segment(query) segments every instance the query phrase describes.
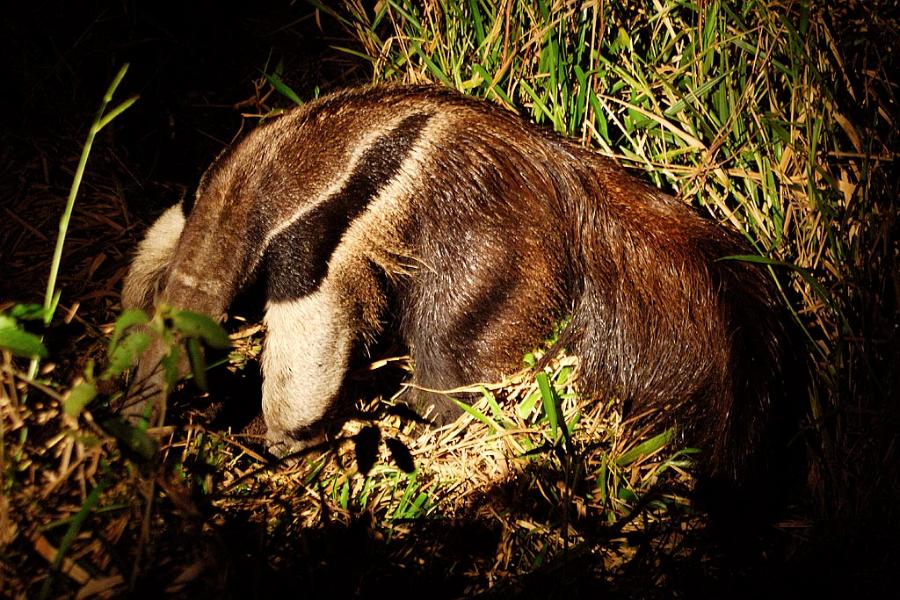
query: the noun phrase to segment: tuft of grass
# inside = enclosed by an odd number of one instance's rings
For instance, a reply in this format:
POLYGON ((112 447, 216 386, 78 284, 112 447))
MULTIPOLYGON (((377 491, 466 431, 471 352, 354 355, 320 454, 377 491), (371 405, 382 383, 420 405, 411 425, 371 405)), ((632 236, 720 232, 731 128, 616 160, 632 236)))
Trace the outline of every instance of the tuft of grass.
MULTIPOLYGON (((130 66, 126 63, 120 69, 108 87, 94 120, 90 126, 74 176, 64 210, 60 218, 58 235, 48 277, 43 307, 43 320, 45 325, 49 325, 55 314, 61 295, 56 288, 56 284, 69 225, 80 186, 96 135, 105 127, 137 101, 138 96, 133 96, 123 101, 107 112, 107 107, 130 66)), ((35 356, 31 362, 28 373, 30 379, 36 375, 39 365, 39 357, 35 356)))

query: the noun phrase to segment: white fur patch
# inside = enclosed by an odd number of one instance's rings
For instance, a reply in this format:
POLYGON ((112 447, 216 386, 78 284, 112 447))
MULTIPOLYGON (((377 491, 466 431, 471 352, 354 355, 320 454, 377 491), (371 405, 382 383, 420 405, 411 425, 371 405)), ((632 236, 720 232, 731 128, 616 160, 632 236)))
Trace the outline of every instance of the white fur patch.
POLYGON ((173 257, 185 223, 185 219, 180 202, 166 210, 152 225, 141 242, 123 286, 122 303, 125 308, 137 308, 150 309, 160 280, 173 257))
POLYGON ((398 246, 398 240, 401 236, 399 230, 413 210, 414 199, 418 189, 424 184, 422 174, 428 172, 427 164, 431 153, 437 152, 434 148, 435 141, 440 139, 442 129, 448 126, 445 119, 438 115, 434 115, 413 144, 394 176, 383 184, 376 196, 372 198, 364 213, 351 224, 335 251, 329 266, 329 276, 347 277, 342 272, 344 265, 355 265, 354 257, 366 256, 377 264, 382 264, 386 258, 391 267, 386 270, 401 268, 394 261, 397 256, 408 256, 409 250, 398 246), (392 256, 384 257, 385 253, 392 256))
POLYGON ((292 435, 318 423, 326 413, 338 395, 348 366, 352 337, 347 318, 333 290, 325 281, 317 291, 301 299, 285 302, 268 302, 264 321, 267 328, 262 364, 264 377, 262 396, 263 415, 268 428, 267 438, 272 454, 283 455, 303 447, 292 435))

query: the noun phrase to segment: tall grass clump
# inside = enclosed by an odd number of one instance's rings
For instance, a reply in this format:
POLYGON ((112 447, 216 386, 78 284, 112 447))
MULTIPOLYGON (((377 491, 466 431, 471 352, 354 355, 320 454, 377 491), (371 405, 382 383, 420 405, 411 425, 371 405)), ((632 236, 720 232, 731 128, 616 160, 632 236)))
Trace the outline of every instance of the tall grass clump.
MULTIPOLYGON (((896 391, 893 378, 878 371, 898 361, 879 328, 896 322, 896 214, 890 174, 897 148, 889 68, 868 46, 853 46, 841 38, 879 10, 868 12, 852 2, 825 7, 812 2, 787 0, 610 2, 469 0, 460 2, 381 0, 372 7, 357 0, 346 0, 337 12, 312 3, 339 20, 358 42, 358 49, 347 49, 372 64, 372 81, 435 82, 494 101, 610 156, 744 233, 782 286, 783 298, 804 330, 817 375, 809 396, 810 438, 818 456, 813 478, 822 486, 829 481, 845 490, 867 474, 854 471, 864 454, 880 463, 891 453, 892 433, 875 442, 864 435, 866 411, 874 410, 889 420, 880 403, 896 391)), ((841 504, 848 500, 843 494, 822 493, 841 504)))

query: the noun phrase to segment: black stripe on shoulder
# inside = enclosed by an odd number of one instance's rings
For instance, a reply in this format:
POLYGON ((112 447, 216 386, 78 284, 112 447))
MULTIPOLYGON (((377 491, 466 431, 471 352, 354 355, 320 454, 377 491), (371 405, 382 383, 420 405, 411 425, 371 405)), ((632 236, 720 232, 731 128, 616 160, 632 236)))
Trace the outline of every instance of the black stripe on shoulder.
POLYGON ((317 289, 327 273, 329 262, 344 234, 356 218, 360 216, 379 193, 395 176, 421 134, 431 115, 423 113, 417 113, 406 118, 389 132, 379 137, 367 148, 344 186, 270 241, 267 251, 266 266, 268 273, 268 296, 270 301, 288 301, 308 295, 317 289))

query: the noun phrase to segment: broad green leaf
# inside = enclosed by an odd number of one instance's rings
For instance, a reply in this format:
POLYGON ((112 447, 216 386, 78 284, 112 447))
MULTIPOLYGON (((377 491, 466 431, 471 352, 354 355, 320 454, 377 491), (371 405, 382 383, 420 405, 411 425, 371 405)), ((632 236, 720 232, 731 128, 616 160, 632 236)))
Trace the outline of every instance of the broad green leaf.
POLYGON ((529 352, 524 355, 523 360, 524 365, 530 368, 534 367, 536 363, 536 358, 533 353, 529 352))
POLYGON ((206 364, 202 348, 196 338, 191 337, 187 341, 187 347, 191 370, 195 383, 202 391, 208 391, 208 384, 206 374, 206 364))
POLYGON ((611 143, 611 141, 608 129, 608 123, 602 106, 599 99, 593 90, 588 90, 588 100, 594 112, 594 122, 597 130, 603 140, 608 143, 611 143))
POLYGON ((619 488, 618 497, 619 499, 625 502, 633 502, 637 500, 638 496, 630 489, 624 486, 619 488))
POLYGON ((608 463, 608 457, 605 453, 601 453, 601 462, 600 469, 598 470, 596 491, 598 492, 600 503, 605 504, 608 498, 608 481, 607 481, 609 472, 608 463))
POLYGON ((345 510, 347 510, 349 506, 349 502, 350 490, 349 480, 345 480, 341 486, 340 497, 339 502, 341 507, 345 510))
POLYGON ((38 304, 16 304, 10 311, 10 316, 18 320, 39 320, 44 318, 44 310, 42 306, 38 304))
POLYGON ((471 19, 475 27, 476 41, 477 45, 480 47, 484 41, 485 37, 485 32, 481 14, 477 2, 474 0, 468 0, 469 10, 471 15, 471 19))
POLYGON ((116 320, 115 327, 109 346, 109 352, 112 353, 125 330, 131 327, 145 324, 149 322, 149 317, 143 310, 137 309, 125 309, 122 313, 116 320))
POLYGON ((555 379, 555 384, 559 387, 564 386, 572 372, 572 367, 567 366, 565 367, 561 368, 555 379))
POLYGON ((173 345, 167 355, 162 359, 161 363, 163 367, 165 380, 167 389, 171 390, 178 381, 180 377, 179 366, 181 359, 181 350, 179 345, 173 345))
POLYGON ((101 375, 101 379, 109 379, 120 375, 137 364, 137 359, 146 349, 150 341, 150 336, 147 332, 141 331, 134 331, 126 336, 111 352, 109 358, 109 364, 105 372, 101 375))
POLYGON ((195 312, 183 310, 172 311, 171 316, 174 328, 184 336, 201 339, 211 347, 219 349, 228 349, 231 345, 228 335, 221 326, 208 316, 195 312))
POLYGON ((62 404, 63 410, 67 415, 74 417, 78 417, 86 405, 96 397, 97 393, 96 385, 86 382, 81 382, 74 386, 64 400, 62 404))
POLYGON ((36 357, 45 358, 49 355, 46 348, 43 344, 40 337, 17 328, 7 326, 0 329, 0 349, 4 349, 9 351, 18 356, 29 358, 36 357))
POLYGON ((413 508, 414 508, 417 515, 422 513, 424 505, 428 499, 428 494, 423 491, 417 497, 413 504, 413 508))
POLYGON ((527 396, 519 405, 517 409, 520 417, 524 419, 530 415, 534 409, 541 394, 538 389, 527 396))
POLYGON ((506 426, 502 409, 498 403, 493 393, 482 385, 481 389, 482 395, 485 398, 492 413, 497 422, 506 426))
POLYGON ((569 421, 565 421, 566 427, 569 432, 574 431, 577 425, 580 421, 582 415, 580 411, 577 411, 572 417, 569 421))

